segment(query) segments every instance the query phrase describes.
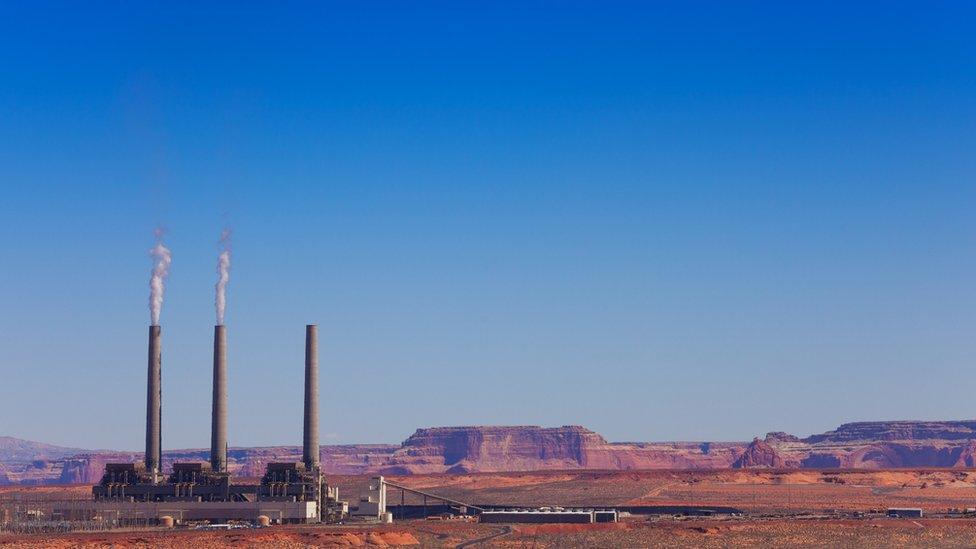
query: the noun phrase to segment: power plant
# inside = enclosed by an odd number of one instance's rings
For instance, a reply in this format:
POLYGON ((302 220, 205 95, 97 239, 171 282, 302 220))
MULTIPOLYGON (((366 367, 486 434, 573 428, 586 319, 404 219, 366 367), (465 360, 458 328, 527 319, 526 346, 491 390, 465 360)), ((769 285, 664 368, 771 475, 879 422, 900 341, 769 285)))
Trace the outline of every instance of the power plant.
POLYGON ((213 369, 212 404, 212 422, 210 462, 212 470, 216 473, 222 473, 227 472, 227 376, 226 353, 226 327, 218 324, 214 329, 213 369))
POLYGON ((210 462, 175 462, 168 478, 163 474, 161 456, 161 434, 162 410, 161 387, 162 343, 161 326, 150 325, 147 384, 146 450, 144 463, 108 463, 99 484, 93 487, 93 496, 100 508, 107 512, 132 512, 134 507, 142 506, 146 516, 178 517, 182 520, 267 520, 275 522, 310 522, 333 521, 344 517, 348 509, 347 504, 338 500, 337 488, 328 486, 322 475, 319 460, 318 423, 318 361, 317 326, 307 324, 305 334, 305 371, 302 462, 269 463, 260 484, 235 484, 227 468, 227 350, 226 327, 219 323, 214 329, 211 435, 210 462))
POLYGON ((161 469, 161 327, 157 325, 151 325, 149 332, 148 360, 147 403, 147 417, 145 463, 145 470, 152 476, 152 483, 156 482, 161 469))

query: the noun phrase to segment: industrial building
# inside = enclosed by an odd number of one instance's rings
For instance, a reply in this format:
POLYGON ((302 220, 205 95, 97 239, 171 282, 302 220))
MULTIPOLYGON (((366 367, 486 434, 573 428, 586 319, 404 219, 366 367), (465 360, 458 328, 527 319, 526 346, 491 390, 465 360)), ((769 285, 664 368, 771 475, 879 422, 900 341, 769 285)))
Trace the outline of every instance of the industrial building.
POLYGON ((260 523, 265 516, 269 523, 309 523, 318 521, 318 505, 313 501, 236 501, 232 502, 210 501, 131 501, 115 499, 102 499, 94 501, 70 501, 58 502, 53 508, 52 516, 69 517, 75 521, 83 520, 96 521, 114 527, 151 524, 163 524, 168 518, 179 524, 189 521, 208 521, 212 522, 243 521, 260 523))
POLYGON ((479 521, 485 523, 583 523, 618 522, 618 514, 616 510, 608 509, 561 509, 541 508, 539 509, 516 509, 484 510, 479 516, 479 521))
POLYGON ((212 409, 210 462, 174 463, 170 475, 164 475, 161 465, 161 327, 153 324, 149 331, 147 386, 146 449, 144 463, 107 463, 101 482, 93 488, 93 497, 104 512, 128 515, 135 513, 160 519, 165 516, 178 520, 257 520, 261 516, 276 522, 316 522, 342 519, 348 506, 339 500, 337 488, 329 486, 323 477, 319 461, 318 420, 318 367, 317 326, 306 325, 303 442, 303 458, 301 462, 269 463, 259 484, 235 484, 227 468, 227 395, 226 326, 218 325, 214 328, 212 409))
POLYGON ((888 508, 886 515, 892 518, 923 518, 923 510, 920 508, 888 508))
POLYGON ((358 502, 354 503, 349 509, 350 516, 368 518, 372 518, 386 521, 388 516, 391 522, 393 517, 387 511, 387 492, 384 477, 378 476, 370 479, 367 493, 361 496, 358 502))

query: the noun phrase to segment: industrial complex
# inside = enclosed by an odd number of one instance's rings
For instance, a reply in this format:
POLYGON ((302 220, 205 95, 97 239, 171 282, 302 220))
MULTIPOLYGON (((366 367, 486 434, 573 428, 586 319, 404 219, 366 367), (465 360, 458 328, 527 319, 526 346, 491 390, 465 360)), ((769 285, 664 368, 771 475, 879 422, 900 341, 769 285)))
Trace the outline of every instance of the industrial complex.
POLYGON ((269 463, 259 484, 236 484, 227 469, 227 393, 226 326, 218 325, 214 328, 212 412, 210 462, 193 462, 175 463, 168 475, 161 468, 161 377, 162 335, 160 325, 151 325, 149 331, 147 381, 146 447, 144 463, 108 463, 100 482, 92 490, 98 511, 128 515, 135 513, 162 521, 201 520, 221 521, 234 520, 300 523, 340 520, 348 511, 347 503, 338 500, 338 489, 329 486, 322 474, 319 461, 318 420, 318 367, 317 326, 308 324, 305 333, 305 381, 302 462, 269 463))
POLYGON ((350 503, 340 500, 337 487, 329 485, 322 473, 319 450, 318 354, 316 325, 306 325, 302 460, 298 462, 270 462, 258 483, 237 483, 228 471, 227 446, 227 330, 221 323, 214 327, 210 461, 176 462, 168 473, 162 470, 161 449, 161 411, 162 335, 160 325, 149 326, 148 348, 145 456, 143 462, 107 463, 101 481, 92 488, 93 502, 67 502, 54 511, 57 515, 124 525, 138 519, 152 524, 171 525, 205 521, 216 522, 240 521, 261 524, 337 522, 346 519, 392 522, 394 517, 407 518, 403 497, 406 492, 422 499, 423 504, 409 513, 422 517, 437 509, 461 515, 478 514, 483 522, 604 522, 617 520, 616 510, 547 508, 535 509, 492 508, 473 505, 388 481, 381 476, 373 477, 366 492, 350 503), (401 491, 395 514, 387 509, 387 488, 401 491))

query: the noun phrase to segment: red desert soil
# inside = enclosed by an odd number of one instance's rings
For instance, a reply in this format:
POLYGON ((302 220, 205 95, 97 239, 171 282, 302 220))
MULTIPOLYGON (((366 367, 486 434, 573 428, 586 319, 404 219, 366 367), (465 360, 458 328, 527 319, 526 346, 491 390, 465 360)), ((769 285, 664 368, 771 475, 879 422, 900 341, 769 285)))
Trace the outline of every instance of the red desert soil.
POLYGON ((40 537, 34 536, 0 537, 0 547, 14 549, 39 547, 52 548, 148 547, 169 549, 243 547, 255 546, 289 548, 328 547, 404 547, 421 545, 413 533, 404 530, 392 531, 378 528, 374 531, 354 530, 338 530, 324 527, 282 528, 223 532, 193 531, 172 531, 122 532, 81 534, 70 534, 40 537))
MULTIPOLYGON (((889 470, 786 470, 660 471, 574 471, 515 473, 441 474, 389 477, 392 481, 467 502, 519 505, 679 505, 731 506, 747 511, 745 517, 688 519, 635 516, 617 524, 571 525, 514 525, 512 532, 492 539, 488 545, 502 547, 646 547, 688 545, 700 547, 873 546, 976 547, 976 521, 968 518, 936 518, 927 516, 954 508, 973 507, 976 500, 976 471, 959 469, 889 470), (926 519, 851 519, 829 514, 828 510, 868 511, 894 507, 924 507, 926 519), (808 514, 806 518, 773 516, 777 513, 808 514)), ((44 537, 0 534, 0 549, 28 547, 138 547, 190 548, 267 546, 271 547, 400 546, 448 547, 504 532, 504 525, 449 521, 415 521, 380 526, 302 526, 223 532, 177 530, 166 531, 78 533, 44 537)), ((0 500, 17 495, 30 498, 87 497, 89 486, 51 487, 12 487, 0 490, 0 500)), ((345 498, 354 499, 369 481, 365 476, 330 477, 345 498)), ((399 493, 390 488, 389 503, 399 502, 399 493)), ((408 495, 406 502, 419 503, 408 495)))
MULTIPOLYGON (((570 548, 599 547, 886 547, 976 547, 976 527, 971 520, 949 519, 896 520, 892 519, 851 520, 841 519, 774 519, 742 519, 638 520, 615 524, 569 525, 514 525, 511 533, 494 539, 486 545, 496 547, 570 548)), ((110 547, 158 547, 166 549, 252 547, 298 548, 321 547, 453 547, 462 542, 480 539, 503 530, 504 526, 459 522, 434 522, 417 520, 369 530, 363 528, 343 531, 330 527, 275 527, 265 530, 233 532, 161 531, 81 534, 68 534, 55 537, 0 536, 0 547, 13 549, 40 547, 82 549, 110 547)))
MULTIPOLYGON (((847 510, 882 509, 888 507, 920 507, 929 511, 945 511, 949 507, 962 508, 976 506, 976 471, 955 469, 892 470, 787 470, 638 471, 593 471, 467 474, 463 475, 420 475, 388 478, 392 481, 475 504, 592 506, 611 505, 684 505, 729 506, 756 512, 847 510)), ((346 477, 339 483, 345 494, 357 494, 354 477, 346 477)), ((399 493, 391 489, 388 500, 392 503, 399 502, 399 493)), ((407 495, 406 503, 417 503, 407 495)))
POLYGON ((976 528, 970 520, 940 519, 898 520, 888 519, 866 520, 844 520, 836 519, 814 520, 775 519, 771 520, 737 520, 733 521, 701 520, 624 523, 621 528, 599 528, 605 525, 565 525, 553 532, 542 526, 529 527, 517 526, 512 536, 507 538, 511 548, 528 546, 543 548, 570 547, 672 547, 679 546, 706 547, 971 547, 976 545, 976 528))
MULTIPOLYGON (((821 511, 825 509, 867 510, 901 506, 920 507, 930 511, 944 511, 950 507, 976 507, 976 471, 956 469, 901 470, 731 470, 687 471, 579 471, 512 473, 439 474, 387 477, 391 481, 474 504, 594 506, 609 505, 721 505, 756 511, 821 511)), ((91 492, 87 485, 0 487, 0 500, 20 495, 31 498, 87 498, 91 492)), ((362 493, 368 483, 368 476, 330 476, 329 481, 338 484, 342 498, 353 499, 362 493)), ((389 500, 392 505, 399 501, 399 492, 390 488, 389 500)), ((418 502, 407 495, 406 503, 418 502)))

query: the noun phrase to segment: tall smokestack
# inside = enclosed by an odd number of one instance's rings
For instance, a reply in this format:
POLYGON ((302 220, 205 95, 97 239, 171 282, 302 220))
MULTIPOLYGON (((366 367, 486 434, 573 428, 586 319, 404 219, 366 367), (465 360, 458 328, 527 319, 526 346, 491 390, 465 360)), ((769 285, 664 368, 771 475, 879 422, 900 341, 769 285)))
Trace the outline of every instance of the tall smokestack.
POLYGON ((161 329, 159 325, 151 325, 149 329, 147 399, 146 438, 145 466, 148 472, 153 473, 155 480, 155 474, 161 471, 161 329))
POLYGON ((227 468, 227 376, 226 353, 226 330, 224 325, 215 325, 214 330, 212 408, 212 430, 210 460, 213 472, 226 472, 227 468))
POLYGON ((305 389, 304 412, 303 461, 307 469, 311 470, 319 466, 318 386, 317 325, 306 325, 305 365, 305 389))

